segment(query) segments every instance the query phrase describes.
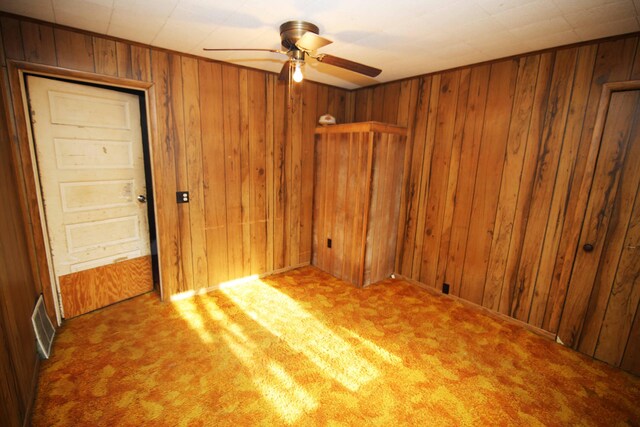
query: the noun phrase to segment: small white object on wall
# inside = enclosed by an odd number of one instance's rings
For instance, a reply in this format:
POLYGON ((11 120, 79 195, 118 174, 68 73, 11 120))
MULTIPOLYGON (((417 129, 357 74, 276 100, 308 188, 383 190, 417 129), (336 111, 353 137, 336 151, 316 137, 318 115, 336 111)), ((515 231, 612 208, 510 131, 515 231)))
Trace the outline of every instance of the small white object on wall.
POLYGON ((319 124, 324 125, 331 125, 336 124, 336 120, 335 117, 334 117, 329 114, 325 114, 325 115, 320 116, 319 120, 319 124))

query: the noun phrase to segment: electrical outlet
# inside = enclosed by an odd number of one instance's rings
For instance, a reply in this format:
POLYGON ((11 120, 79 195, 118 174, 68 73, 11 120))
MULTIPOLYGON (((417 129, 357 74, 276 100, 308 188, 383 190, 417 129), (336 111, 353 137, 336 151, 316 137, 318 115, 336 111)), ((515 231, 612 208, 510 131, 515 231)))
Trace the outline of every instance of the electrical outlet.
POLYGON ((179 203, 189 203, 189 192, 187 191, 179 191, 177 192, 176 193, 176 202, 179 203))
POLYGON ((332 239, 328 238, 327 241, 327 248, 329 248, 329 250, 332 246, 332 239))
POLYGON ((443 283, 442 289, 442 293, 445 294, 449 294, 450 286, 448 283, 443 283))

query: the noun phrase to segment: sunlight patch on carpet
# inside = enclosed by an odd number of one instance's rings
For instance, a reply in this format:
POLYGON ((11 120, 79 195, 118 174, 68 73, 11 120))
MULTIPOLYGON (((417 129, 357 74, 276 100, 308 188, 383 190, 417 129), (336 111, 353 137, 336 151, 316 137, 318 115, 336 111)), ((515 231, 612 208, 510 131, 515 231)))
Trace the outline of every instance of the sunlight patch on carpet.
POLYGON ((372 364, 357 354, 351 345, 334 333, 321 322, 305 310, 294 300, 259 280, 241 286, 227 287, 220 290, 251 318, 275 336, 283 340, 294 350, 303 354, 326 374, 351 391, 356 391, 362 386, 378 377, 381 373, 372 364))

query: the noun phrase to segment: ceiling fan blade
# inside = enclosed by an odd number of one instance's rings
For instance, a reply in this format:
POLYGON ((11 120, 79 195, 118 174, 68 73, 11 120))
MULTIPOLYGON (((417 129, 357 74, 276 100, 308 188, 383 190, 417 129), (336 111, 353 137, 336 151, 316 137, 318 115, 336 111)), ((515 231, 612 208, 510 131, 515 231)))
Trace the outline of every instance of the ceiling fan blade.
POLYGON ((289 76, 291 67, 290 65, 290 61, 286 61, 283 66, 280 72, 279 76, 279 80, 282 81, 289 81, 289 76))
POLYGON ((380 74, 382 70, 362 64, 356 62, 330 55, 327 54, 317 55, 316 59, 321 62, 342 68, 372 77, 376 77, 380 74))
POLYGON ((270 52, 274 53, 287 54, 287 52, 281 50, 273 49, 248 48, 203 48, 204 51, 259 51, 270 52))
POLYGON ((299 49, 309 51, 315 51, 320 48, 329 44, 333 43, 332 41, 322 37, 312 32, 307 31, 295 44, 299 49))

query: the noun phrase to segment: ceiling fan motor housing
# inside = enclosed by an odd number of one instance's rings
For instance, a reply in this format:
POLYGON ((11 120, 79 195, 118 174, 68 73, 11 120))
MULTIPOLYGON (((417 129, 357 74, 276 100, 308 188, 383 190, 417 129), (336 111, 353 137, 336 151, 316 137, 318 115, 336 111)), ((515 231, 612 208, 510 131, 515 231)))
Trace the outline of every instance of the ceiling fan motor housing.
POLYGON ((281 42, 283 47, 284 47, 288 50, 295 49, 297 50, 296 43, 307 31, 315 34, 319 34, 319 28, 315 25, 305 21, 295 20, 283 23, 280 27, 281 42))

